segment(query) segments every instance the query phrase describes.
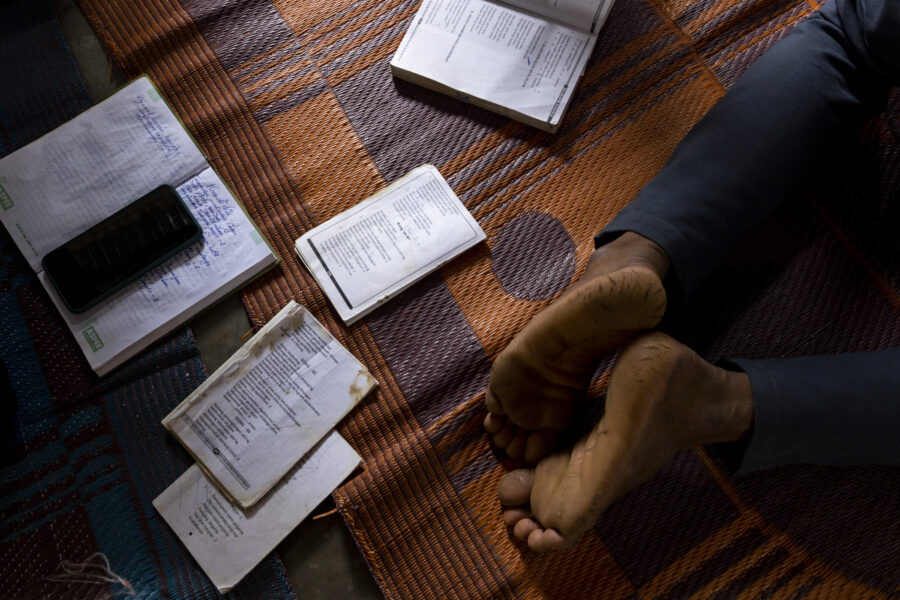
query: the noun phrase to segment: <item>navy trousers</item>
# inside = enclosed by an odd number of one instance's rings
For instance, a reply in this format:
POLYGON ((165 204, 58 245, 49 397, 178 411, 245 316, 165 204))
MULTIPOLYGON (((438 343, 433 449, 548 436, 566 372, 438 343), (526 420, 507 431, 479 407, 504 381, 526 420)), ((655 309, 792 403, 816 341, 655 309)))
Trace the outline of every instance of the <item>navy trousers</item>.
MULTIPOLYGON (((729 255, 738 240, 772 214, 781 203, 793 196, 819 155, 866 118, 883 110, 889 89, 900 81, 900 0, 829 0, 821 9, 763 55, 687 135, 664 168, 594 240, 599 246, 630 230, 660 244, 672 262, 666 285, 667 292, 674 304, 690 298, 717 264, 710 259, 729 255)), ((753 430, 749 442, 741 446, 733 465, 739 472, 794 463, 843 464, 900 464, 900 348, 880 352, 769 360, 733 360, 751 379, 755 410, 753 430)))

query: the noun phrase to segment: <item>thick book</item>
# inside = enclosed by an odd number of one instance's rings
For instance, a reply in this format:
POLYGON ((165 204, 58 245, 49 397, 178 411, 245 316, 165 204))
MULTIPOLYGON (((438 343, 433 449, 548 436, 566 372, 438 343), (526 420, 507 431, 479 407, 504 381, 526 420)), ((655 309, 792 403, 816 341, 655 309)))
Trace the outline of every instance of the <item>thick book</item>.
POLYGON ((390 63, 394 76, 452 96, 552 133, 557 131, 613 2, 608 0, 424 0, 390 63))
POLYGON ((140 77, 100 103, 37 140, 0 160, 0 219, 31 266, 67 324, 95 373, 102 376, 279 261, 275 254, 179 120, 147 77, 140 77), (202 228, 202 239, 84 312, 76 314, 68 310, 41 265, 45 256, 162 184, 173 187, 202 228))

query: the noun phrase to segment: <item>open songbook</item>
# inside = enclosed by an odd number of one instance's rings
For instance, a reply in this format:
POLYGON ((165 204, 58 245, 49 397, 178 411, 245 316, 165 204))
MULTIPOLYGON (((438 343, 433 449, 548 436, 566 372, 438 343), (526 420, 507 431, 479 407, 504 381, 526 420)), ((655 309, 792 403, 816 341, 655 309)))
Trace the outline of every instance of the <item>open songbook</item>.
POLYGON ((353 323, 457 256, 485 239, 485 233, 434 166, 422 165, 379 192, 309 231, 295 241, 296 251, 346 324, 353 323))
POLYGON ((487 0, 424 0, 391 62, 391 69, 395 76, 455 97, 552 133, 557 130, 614 0, 506 0, 502 2, 487 0))
POLYGON ((164 419, 163 423, 198 461, 152 503, 222 593, 232 588, 360 464, 360 457, 333 428, 350 410, 378 385, 367 369, 302 306, 291 300, 283 309, 164 419))
POLYGON ((148 78, 142 76, 95 106, 37 140, 0 159, 0 219, 41 281, 95 372, 105 374, 278 261, 256 227, 148 78), (41 263, 46 255, 164 183, 173 187, 202 229, 201 239, 86 311, 76 314, 66 308, 41 263))

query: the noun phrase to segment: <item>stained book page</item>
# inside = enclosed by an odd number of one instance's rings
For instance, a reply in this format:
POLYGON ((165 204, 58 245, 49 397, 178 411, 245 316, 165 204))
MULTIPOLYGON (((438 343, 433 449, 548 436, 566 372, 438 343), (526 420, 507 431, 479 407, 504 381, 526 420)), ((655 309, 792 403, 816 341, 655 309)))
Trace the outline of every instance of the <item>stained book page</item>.
POLYGON ((394 72, 399 76, 427 86, 429 80, 454 91, 464 100, 479 99, 549 125, 558 125, 568 104, 596 41, 596 35, 580 28, 489 0, 424 0, 391 62, 394 72))
POLYGON ((241 510, 228 501, 197 465, 192 466, 168 488, 153 501, 154 506, 173 530, 220 592, 225 593, 236 585, 304 519, 329 494, 360 464, 360 458, 338 433, 332 431, 294 467, 280 484, 261 502, 251 509, 241 510))
POLYGON ((233 356, 163 420, 164 424, 194 456, 213 481, 217 482, 227 496, 245 508, 255 504, 329 431, 364 397, 378 384, 362 364, 333 337, 303 306, 291 301, 233 356))
POLYGON ((296 241, 296 250, 344 321, 351 323, 469 248, 485 239, 485 234, 437 170, 430 164, 416 169, 384 190, 306 233, 296 241))

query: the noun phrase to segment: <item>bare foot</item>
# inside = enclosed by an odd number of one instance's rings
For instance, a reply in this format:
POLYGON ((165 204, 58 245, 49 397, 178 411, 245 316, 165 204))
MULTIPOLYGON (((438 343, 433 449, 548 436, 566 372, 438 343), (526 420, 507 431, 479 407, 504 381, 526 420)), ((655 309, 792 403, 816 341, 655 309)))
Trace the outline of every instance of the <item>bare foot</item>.
POLYGON ((594 251, 584 276, 526 325, 495 360, 485 398, 488 411, 484 426, 496 445, 512 457, 536 463, 553 449, 560 432, 567 428, 577 403, 584 395, 599 361, 635 334, 656 326, 665 312, 666 298, 662 280, 668 267, 668 258, 659 246, 634 233, 626 233, 614 241, 594 251))
POLYGON ((613 369, 604 418, 571 449, 548 456, 533 469, 520 469, 503 476, 498 491, 504 507, 504 519, 516 537, 538 551, 560 549, 572 545, 593 525, 604 510, 627 491, 649 479, 679 451, 694 445, 738 440, 749 432, 753 418, 752 395, 748 375, 718 368, 703 360, 690 349, 661 333, 650 333, 635 340, 622 351, 613 369))

